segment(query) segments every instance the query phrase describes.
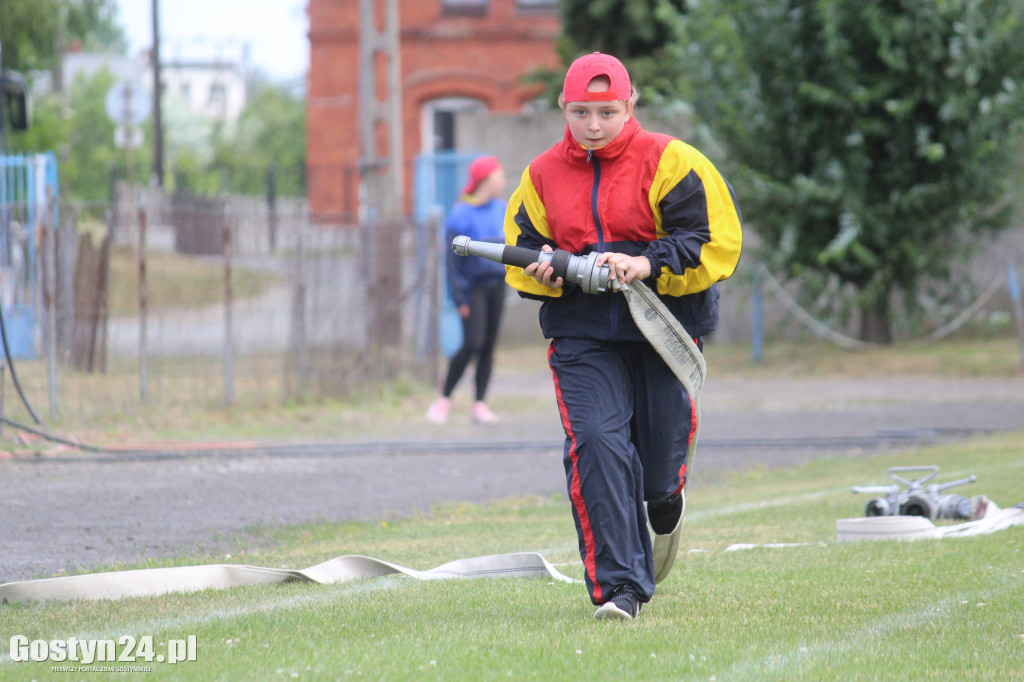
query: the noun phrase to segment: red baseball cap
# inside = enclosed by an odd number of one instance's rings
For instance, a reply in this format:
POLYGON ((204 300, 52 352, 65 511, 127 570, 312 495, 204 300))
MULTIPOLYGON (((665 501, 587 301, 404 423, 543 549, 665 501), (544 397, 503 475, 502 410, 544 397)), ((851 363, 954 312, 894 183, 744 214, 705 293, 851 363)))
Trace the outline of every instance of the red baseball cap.
POLYGON ((492 156, 484 156, 478 158, 471 162, 468 173, 468 180, 463 189, 463 194, 471 194, 483 180, 487 178, 493 172, 502 168, 496 157, 492 156))
POLYGON ((564 102, 629 100, 632 92, 629 75, 623 64, 614 56, 597 52, 577 58, 570 66, 566 74, 563 87, 564 102), (593 79, 601 76, 607 77, 610 82, 609 90, 605 92, 588 92, 587 87, 593 79))

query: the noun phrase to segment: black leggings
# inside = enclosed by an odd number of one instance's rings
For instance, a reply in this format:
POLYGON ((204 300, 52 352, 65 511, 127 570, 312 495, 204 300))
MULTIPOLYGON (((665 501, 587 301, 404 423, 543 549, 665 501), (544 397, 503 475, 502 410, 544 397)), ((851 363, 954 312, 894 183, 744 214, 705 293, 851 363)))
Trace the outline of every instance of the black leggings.
POLYGON ((494 283, 478 286, 471 291, 469 303, 470 309, 468 317, 462 320, 463 326, 463 345, 451 359, 443 390, 443 397, 450 397, 471 361, 476 357, 475 396, 477 401, 483 401, 487 392, 493 365, 493 358, 502 316, 506 286, 504 280, 498 280, 494 283))

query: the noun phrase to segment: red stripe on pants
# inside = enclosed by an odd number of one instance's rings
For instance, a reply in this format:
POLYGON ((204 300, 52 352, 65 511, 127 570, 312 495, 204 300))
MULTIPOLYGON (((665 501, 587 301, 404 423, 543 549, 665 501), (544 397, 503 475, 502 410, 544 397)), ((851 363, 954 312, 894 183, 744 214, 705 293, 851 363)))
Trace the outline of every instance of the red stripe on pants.
MULTIPOLYGON (((687 450, 695 437, 698 425, 698 421, 696 405, 693 396, 688 396, 691 404, 691 419, 690 430, 687 442, 687 450)), ((679 475, 681 483, 675 494, 679 494, 683 489, 686 482, 687 463, 685 460, 679 471, 679 475)))
MULTIPOLYGON (((576 446, 576 440, 562 396, 557 373, 552 370, 555 392, 561 420, 565 432, 570 440, 570 447, 569 454, 572 464, 572 477, 570 487, 570 498, 579 519, 583 537, 584 551, 584 566, 593 588, 592 598, 600 604, 603 592, 596 579, 595 542, 593 532, 582 494, 579 476, 576 446)), ((550 358, 554 351, 554 341, 549 346, 548 357, 550 366, 550 358)))

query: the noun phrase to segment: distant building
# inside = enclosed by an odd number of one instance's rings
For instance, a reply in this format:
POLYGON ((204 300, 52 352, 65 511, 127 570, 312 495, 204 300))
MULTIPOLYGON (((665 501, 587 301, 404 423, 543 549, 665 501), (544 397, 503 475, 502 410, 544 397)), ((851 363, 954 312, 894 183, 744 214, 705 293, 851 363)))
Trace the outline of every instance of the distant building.
MULTIPOLYGON (((229 123, 236 121, 248 101, 249 68, 245 50, 236 57, 211 56, 200 53, 162 59, 163 94, 174 96, 187 103, 190 109, 215 121, 229 123)), ((90 77, 104 69, 110 71, 117 81, 128 80, 138 82, 148 92, 152 92, 152 80, 151 53, 147 50, 134 57, 102 53, 69 52, 64 56, 62 72, 65 87, 69 87, 80 76, 90 77)), ((55 87, 50 73, 43 73, 35 79, 34 88, 37 93, 54 91, 55 87)))
POLYGON ((100 71, 105 69, 113 74, 117 81, 133 81, 142 82, 144 73, 149 69, 148 60, 145 55, 127 56, 104 53, 80 52, 69 52, 64 55, 62 66, 63 83, 65 87, 70 87, 79 76, 90 78, 100 71))
MULTIPOLYGON (((414 159, 417 155, 455 147, 456 112, 483 110, 499 112, 522 112, 540 93, 540 87, 523 85, 521 77, 542 67, 557 69, 561 66, 554 46, 560 31, 558 0, 398 0, 399 7, 405 211, 410 212, 414 159)), ((321 222, 350 221, 358 208, 360 142, 358 116, 360 4, 357 0, 309 0, 310 60, 307 125, 307 182, 312 215, 321 222)))
POLYGON ((188 103, 189 108, 219 122, 230 123, 237 119, 246 105, 248 93, 247 68, 245 62, 219 59, 201 60, 172 59, 163 62, 161 72, 165 96, 172 93, 188 103))

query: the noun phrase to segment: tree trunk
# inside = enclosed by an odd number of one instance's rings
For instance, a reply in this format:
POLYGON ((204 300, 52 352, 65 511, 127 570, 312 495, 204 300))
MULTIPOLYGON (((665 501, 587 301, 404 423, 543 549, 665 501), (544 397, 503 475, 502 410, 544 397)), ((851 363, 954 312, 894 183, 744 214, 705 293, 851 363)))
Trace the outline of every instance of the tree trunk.
POLYGON ((890 345, 893 341, 890 319, 889 301, 887 297, 870 302, 861 308, 860 329, 859 337, 862 341, 884 345, 890 345))

